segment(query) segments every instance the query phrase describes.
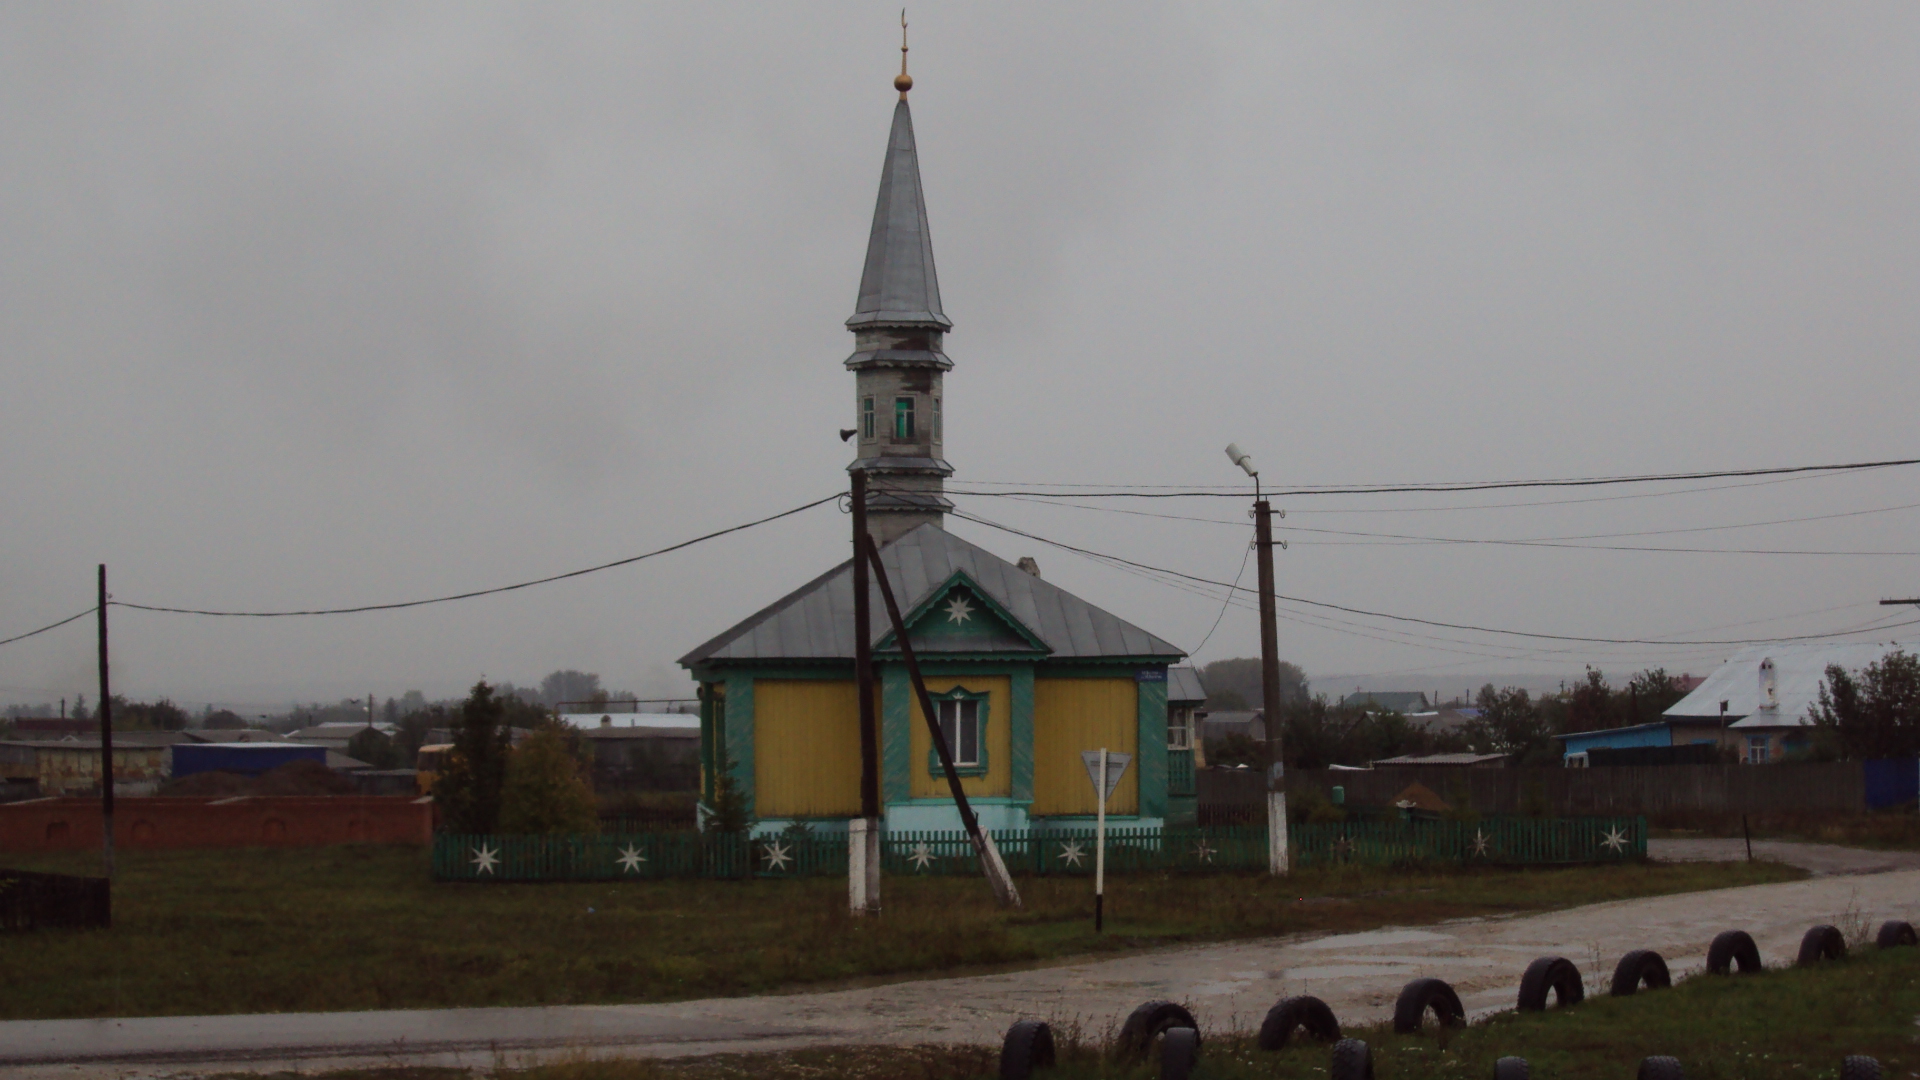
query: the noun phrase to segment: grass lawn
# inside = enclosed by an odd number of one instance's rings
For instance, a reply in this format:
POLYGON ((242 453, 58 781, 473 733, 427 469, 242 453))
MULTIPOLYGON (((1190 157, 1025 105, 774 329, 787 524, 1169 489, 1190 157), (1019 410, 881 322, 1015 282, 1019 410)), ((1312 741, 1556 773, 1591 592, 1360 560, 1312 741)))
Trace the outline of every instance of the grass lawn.
MULTIPOLYGON (((1913 1020, 1920 1012, 1920 949, 1877 951, 1870 947, 1845 960, 1811 970, 1774 969, 1758 976, 1696 977, 1667 990, 1645 991, 1628 998, 1593 997, 1571 1010, 1524 1015, 1508 1012, 1462 1029, 1395 1036, 1386 1025, 1345 1030, 1373 1047, 1378 1080, 1485 1080, 1500 1056, 1523 1056, 1537 1080, 1629 1080, 1643 1056, 1662 1054, 1679 1058, 1689 1080, 1831 1080, 1844 1055, 1876 1056, 1889 1080, 1911 1075, 1920 1061, 1913 1020)), ((777 1054, 730 1055, 680 1061, 590 1060, 493 1074, 501 1080, 986 1080, 997 1076, 997 1047, 837 1047, 777 1054)), ((1248 1033, 1208 1033, 1195 1080, 1325 1080, 1328 1047, 1299 1038, 1282 1053, 1261 1053, 1248 1033)), ((1035 1073, 1036 1080, 1154 1080, 1158 1063, 1126 1065, 1112 1059, 1103 1046, 1087 1040, 1061 1044, 1059 1068, 1035 1073)), ((456 1080, 473 1074, 447 1069, 381 1069, 333 1074, 305 1080, 456 1080)))
MULTIPOLYGON (((886 878, 882 918, 856 921, 847 914, 845 880, 668 881, 588 884, 436 884, 429 880, 424 849, 349 845, 329 848, 121 852, 112 930, 18 935, 5 940, 0 1019, 656 1001, 754 993, 805 983, 952 971, 1180 942, 1423 923, 1469 915, 1539 910, 1624 898, 1797 879, 1804 873, 1775 863, 1632 864, 1548 869, 1314 870, 1282 880, 1258 875, 1132 875, 1108 879, 1107 934, 1091 933, 1091 883, 1084 879, 1022 878, 1023 911, 999 912, 978 878, 886 878)), ((96 874, 96 856, 7 857, 16 869, 96 874)))

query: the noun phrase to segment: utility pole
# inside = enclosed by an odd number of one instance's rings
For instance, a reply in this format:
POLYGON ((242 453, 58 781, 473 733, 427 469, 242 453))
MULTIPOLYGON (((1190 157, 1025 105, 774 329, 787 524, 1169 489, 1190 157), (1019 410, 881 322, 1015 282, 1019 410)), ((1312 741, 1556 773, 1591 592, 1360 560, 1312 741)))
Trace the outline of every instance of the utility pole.
POLYGON ((851 474, 851 503, 853 558, 852 571, 855 647, 855 673, 860 729, 861 773, 861 817, 849 824, 849 903, 853 915, 877 914, 881 910, 880 893, 881 848, 879 774, 879 748, 873 674, 868 555, 871 544, 866 522, 867 478, 864 469, 855 468, 851 474))
POLYGON ((915 694, 927 723, 932 741, 963 824, 998 901, 1004 907, 1020 908, 1022 900, 990 836, 983 831, 966 797, 930 695, 927 690, 896 599, 876 548, 868 543, 867 555, 915 694))
POLYGON ((1282 737, 1282 706, 1277 633, 1277 608, 1273 560, 1272 507, 1260 492, 1259 477, 1250 455, 1229 443, 1226 455, 1256 482, 1256 500, 1254 506, 1262 661, 1263 714, 1269 751, 1268 786, 1269 866, 1271 875, 1282 876, 1289 872, 1290 864, 1282 737))
POLYGON ((97 600, 99 704, 98 710, 101 735, 101 768, 103 831, 103 852, 105 876, 110 879, 115 875, 114 825, 114 780, 112 726, 112 699, 109 674, 107 570, 105 564, 99 564, 97 600))

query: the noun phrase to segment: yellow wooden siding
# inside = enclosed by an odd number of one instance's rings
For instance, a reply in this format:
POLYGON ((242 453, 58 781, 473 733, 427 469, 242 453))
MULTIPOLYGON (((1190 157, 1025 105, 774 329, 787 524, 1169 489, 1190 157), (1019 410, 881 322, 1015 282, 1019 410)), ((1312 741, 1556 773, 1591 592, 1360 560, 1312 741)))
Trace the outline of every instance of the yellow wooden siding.
MULTIPOLYGON (((1034 799, 1028 811, 1033 816, 1096 814, 1096 797, 1080 753, 1105 747, 1111 751, 1137 755, 1138 717, 1137 686, 1133 679, 1036 679, 1034 695, 1034 799)), ((1124 774, 1108 803, 1108 814, 1132 815, 1138 813, 1138 760, 1124 774)))
POLYGON ((753 697, 755 812, 758 817, 855 817, 860 811, 860 746, 857 692, 854 681, 808 680, 755 680, 753 697))
MULTIPOLYGON (((959 687, 973 693, 989 694, 985 747, 988 769, 985 776, 962 778, 962 788, 970 796, 1007 796, 1011 790, 1011 679, 1006 676, 985 677, 927 677, 926 682, 928 693, 935 697, 959 687)), ((925 718, 916 698, 912 703, 910 730, 910 793, 913 798, 952 798, 943 774, 928 769, 932 745, 925 718)))

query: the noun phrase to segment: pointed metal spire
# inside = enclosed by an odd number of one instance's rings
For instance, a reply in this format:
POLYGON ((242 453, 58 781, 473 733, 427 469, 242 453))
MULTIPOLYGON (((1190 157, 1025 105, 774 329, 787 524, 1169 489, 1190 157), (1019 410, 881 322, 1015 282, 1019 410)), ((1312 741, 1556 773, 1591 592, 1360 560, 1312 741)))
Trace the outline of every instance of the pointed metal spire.
POLYGON ((901 94, 895 110, 855 313, 846 323, 851 330, 872 326, 926 326, 944 331, 952 328, 942 309, 922 189, 907 91, 913 85, 905 70, 905 22, 903 13, 902 74, 894 81, 901 94))

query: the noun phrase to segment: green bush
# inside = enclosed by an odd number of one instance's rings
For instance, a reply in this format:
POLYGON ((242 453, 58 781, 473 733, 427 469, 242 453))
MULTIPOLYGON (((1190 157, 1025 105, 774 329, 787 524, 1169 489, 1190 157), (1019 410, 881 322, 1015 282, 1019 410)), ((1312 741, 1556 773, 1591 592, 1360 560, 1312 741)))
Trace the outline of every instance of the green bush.
POLYGON ((501 800, 500 831, 510 834, 574 834, 598 832, 598 807, 591 788, 570 748, 565 733, 550 726, 536 731, 511 753, 506 765, 501 800))

